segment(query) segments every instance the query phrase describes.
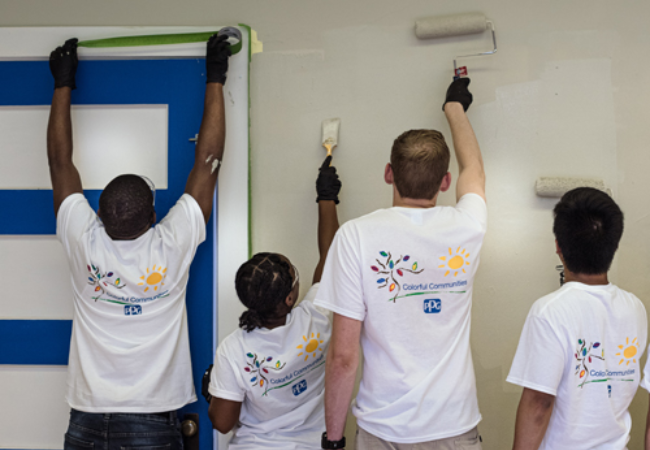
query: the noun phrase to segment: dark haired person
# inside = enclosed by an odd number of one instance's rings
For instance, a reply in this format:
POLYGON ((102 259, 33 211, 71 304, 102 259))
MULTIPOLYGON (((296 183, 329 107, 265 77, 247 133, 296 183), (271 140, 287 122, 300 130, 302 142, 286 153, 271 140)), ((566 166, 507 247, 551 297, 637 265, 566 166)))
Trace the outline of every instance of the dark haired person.
POLYGON ((623 214, 618 206, 606 193, 590 188, 579 188, 567 192, 556 206, 553 229, 556 239, 556 251, 564 266, 565 282, 560 289, 536 301, 533 305, 526 320, 515 357, 507 381, 524 387, 517 413, 514 446, 516 450, 549 450, 578 449, 621 450, 626 448, 631 427, 631 419, 628 408, 637 390, 640 378, 639 362, 646 345, 647 323, 645 308, 637 297, 611 284, 608 279, 608 272, 623 232, 623 214))
POLYGON ((330 315, 313 305, 327 253, 338 226, 336 206, 341 185, 334 167, 330 167, 331 155, 321 166, 317 182, 318 202, 318 243, 320 258, 313 276, 313 284, 304 299, 297 305, 300 278, 297 268, 283 255, 272 253, 258 253, 240 267, 236 276, 236 288, 239 299, 247 309, 240 318, 240 329, 227 336, 217 349, 209 389, 211 396, 209 414, 214 428, 223 433, 236 430, 228 448, 234 450, 267 448, 296 449, 314 449, 320 447, 320 437, 324 424, 324 408, 323 401, 325 362, 331 332, 330 315))
POLYGON ((156 219, 153 193, 147 181, 136 175, 122 175, 111 181, 101 193, 99 210, 95 213, 84 196, 80 176, 72 160, 71 90, 75 88, 77 39, 72 39, 52 52, 49 62, 55 85, 47 134, 47 148, 57 222, 57 236, 63 245, 70 266, 75 309, 69 359, 67 400, 72 408, 69 427, 65 437, 65 449, 94 448, 100 449, 139 448, 183 449, 176 410, 196 400, 192 377, 185 304, 189 267, 199 244, 205 239, 218 172, 208 160, 221 160, 224 149, 225 117, 222 91, 226 78, 230 48, 223 38, 212 36, 207 45, 205 106, 193 168, 187 182, 185 193, 159 224, 154 226, 156 219))
POLYGON ((359 359, 359 340, 363 349, 364 363, 362 379, 353 409, 358 424, 357 449, 456 448, 481 449, 477 426, 481 419, 477 402, 475 380, 470 349, 470 318, 473 284, 486 227, 485 177, 480 149, 465 112, 473 99, 468 90, 469 79, 459 79, 450 85, 443 108, 450 126, 459 167, 459 176, 456 187, 456 207, 437 206, 438 195, 451 187, 451 176, 448 171, 450 152, 441 133, 431 130, 411 130, 396 138, 384 175, 385 182, 393 186, 393 207, 379 210, 344 224, 336 235, 328 256, 316 304, 334 312, 333 333, 327 361, 325 398, 327 431, 322 443, 323 448, 342 448, 344 429, 359 359))

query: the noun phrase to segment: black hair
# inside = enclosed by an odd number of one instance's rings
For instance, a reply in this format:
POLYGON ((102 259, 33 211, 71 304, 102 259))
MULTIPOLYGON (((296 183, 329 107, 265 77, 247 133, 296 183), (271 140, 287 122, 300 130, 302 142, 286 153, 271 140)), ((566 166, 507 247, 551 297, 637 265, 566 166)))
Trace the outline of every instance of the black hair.
POLYGON ((151 189, 145 180, 137 175, 121 175, 112 180, 101 193, 99 201, 99 209, 101 218, 107 233, 112 239, 130 239, 135 237, 146 228, 147 224, 153 225, 154 217, 153 195, 151 189))
POLYGON ((264 327, 269 320, 277 317, 277 309, 290 293, 292 289, 292 278, 289 263, 281 255, 274 253, 258 253, 240 267, 236 275, 236 289, 239 300, 249 309, 240 316, 239 326, 249 332, 257 328, 264 327))
POLYGON ((610 196, 599 190, 585 187, 571 190, 564 195, 554 209, 555 216, 553 230, 563 257, 565 265, 571 272, 592 275, 605 273, 609 270, 623 232, 623 212, 610 196))

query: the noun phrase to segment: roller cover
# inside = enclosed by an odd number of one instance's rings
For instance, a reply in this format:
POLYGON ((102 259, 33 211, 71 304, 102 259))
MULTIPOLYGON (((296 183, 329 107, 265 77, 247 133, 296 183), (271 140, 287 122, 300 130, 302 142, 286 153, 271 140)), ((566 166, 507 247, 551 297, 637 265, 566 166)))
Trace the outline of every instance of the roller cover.
POLYGON ((482 33, 487 28, 485 15, 481 13, 469 13, 465 14, 442 16, 436 16, 417 20, 415 26, 415 33, 418 38, 424 39, 482 33))
POLYGON ((561 198, 566 192, 579 187, 589 187, 597 189, 611 195, 611 191, 607 188, 605 184, 601 179, 589 178, 552 177, 539 177, 536 182, 536 194, 541 197, 561 198))

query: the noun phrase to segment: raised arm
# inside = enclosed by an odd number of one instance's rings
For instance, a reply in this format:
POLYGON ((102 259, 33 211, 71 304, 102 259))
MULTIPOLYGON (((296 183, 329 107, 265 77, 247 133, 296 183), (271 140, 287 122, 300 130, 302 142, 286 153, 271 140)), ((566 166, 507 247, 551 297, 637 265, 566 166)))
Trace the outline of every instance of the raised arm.
POLYGON ((328 156, 320 167, 318 179, 316 181, 318 209, 318 245, 320 258, 313 275, 313 283, 320 282, 324 266, 329 249, 336 233, 339 227, 339 223, 337 214, 338 194, 341 188, 341 183, 336 172, 336 168, 330 165, 333 156, 328 156))
POLYGON ((226 80, 226 74, 228 67, 228 59, 231 54, 230 47, 227 41, 227 36, 221 36, 213 35, 207 43, 206 65, 207 81, 203 116, 195 151, 195 160, 193 168, 189 175, 185 191, 197 201, 204 215, 207 224, 212 210, 213 197, 224 150, 225 136, 225 115, 223 93, 223 86, 226 80))
POLYGON ((485 199, 485 173, 480 149, 473 130, 465 112, 466 112, 472 102, 472 95, 468 90, 469 78, 461 78, 452 82, 448 89, 445 103, 443 108, 450 126, 456 156, 459 168, 459 176, 457 181, 456 192, 457 200, 467 193, 476 193, 485 199))
POLYGON ((75 76, 78 62, 77 55, 77 39, 70 39, 61 47, 57 47, 50 55, 50 69, 55 81, 55 88, 50 113, 47 131, 47 153, 53 190, 55 216, 57 214, 61 204, 70 194, 83 192, 80 176, 72 160, 73 145, 72 141, 71 106, 71 90, 76 89, 75 76))

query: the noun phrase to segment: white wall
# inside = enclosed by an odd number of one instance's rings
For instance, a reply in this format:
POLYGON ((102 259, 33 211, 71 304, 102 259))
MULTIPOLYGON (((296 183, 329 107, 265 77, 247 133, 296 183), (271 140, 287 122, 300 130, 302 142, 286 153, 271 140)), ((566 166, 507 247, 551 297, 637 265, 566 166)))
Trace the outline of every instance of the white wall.
MULTIPOLYGON (((469 113, 484 151, 488 180, 490 222, 476 286, 472 341, 483 421, 481 427, 486 450, 504 449, 511 445, 519 389, 504 383, 524 319, 533 300, 557 287, 551 211, 554 202, 533 196, 534 178, 543 175, 596 175, 605 179, 626 214, 626 229, 614 272, 614 281, 646 302, 650 297, 650 283, 645 275, 650 259, 650 205, 644 194, 650 189, 647 115, 650 36, 647 26, 650 4, 628 1, 551 0, 543 2, 492 0, 457 2, 434 0, 334 0, 317 2, 301 0, 176 1, 168 0, 113 1, 63 0, 49 4, 34 0, 0 0, 0 26, 107 25, 206 25, 244 22, 251 25, 264 43, 264 52, 253 57, 251 92, 252 100, 253 250, 279 251, 290 257, 305 275, 317 263, 314 179, 324 152, 320 147, 320 120, 331 117, 342 117, 340 144, 334 156, 344 186, 339 209, 342 221, 390 204, 390 191, 381 176, 393 139, 406 128, 435 127, 449 134, 440 108, 450 74, 453 55, 490 46, 487 35, 423 42, 412 36, 413 21, 423 16, 481 10, 495 22, 500 53, 468 62, 475 102, 469 113)), ((640 390, 633 405, 633 437, 629 448, 641 448, 648 394, 640 390)), ((454 193, 448 193, 441 202, 450 204, 454 193)))

